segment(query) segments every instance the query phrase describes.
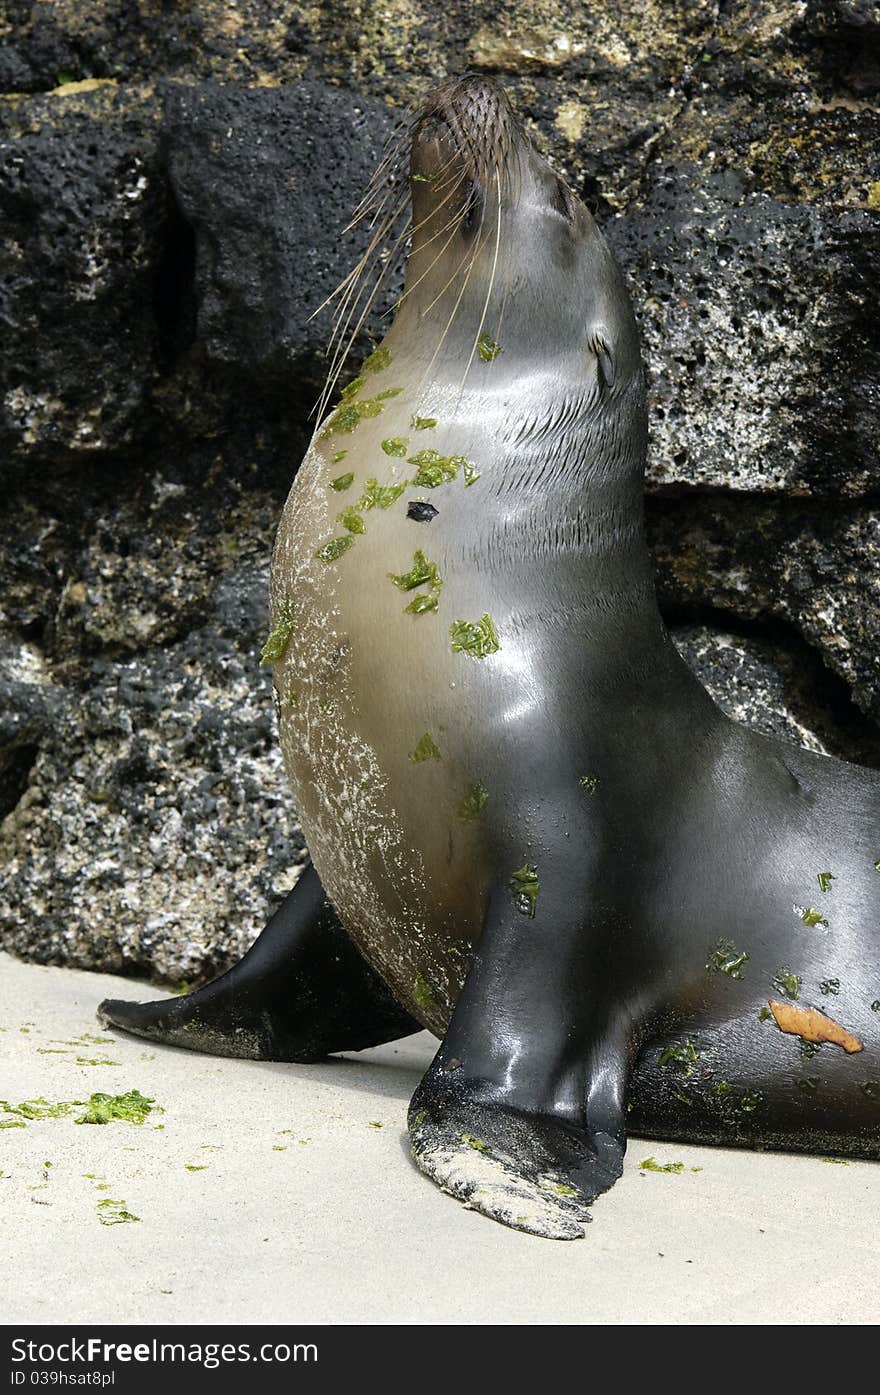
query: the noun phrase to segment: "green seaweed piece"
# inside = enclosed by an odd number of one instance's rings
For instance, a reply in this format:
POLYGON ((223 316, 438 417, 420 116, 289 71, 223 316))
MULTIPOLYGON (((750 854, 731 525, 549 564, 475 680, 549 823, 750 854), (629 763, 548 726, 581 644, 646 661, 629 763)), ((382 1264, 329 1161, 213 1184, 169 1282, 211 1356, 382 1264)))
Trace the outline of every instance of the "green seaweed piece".
POLYGON ((375 1129, 382 1129, 383 1125, 382 1121, 369 1121, 369 1126, 375 1129))
POLYGON ((330 565, 339 559, 354 544, 354 538, 349 535, 334 538, 314 553, 314 557, 326 565, 330 565))
POLYGON ((475 658, 482 659, 498 651, 501 647, 499 638, 491 617, 485 613, 478 622, 456 621, 450 626, 451 646, 453 652, 464 652, 475 658))
POLYGON ((711 953, 706 965, 707 972, 714 972, 723 974, 735 980, 742 980, 744 976, 741 971, 749 960, 750 956, 746 951, 737 951, 731 941, 726 939, 720 941, 716 947, 711 953))
POLYGON ((535 918, 537 901, 541 889, 536 866, 527 864, 513 872, 511 879, 511 888, 515 905, 519 912, 531 918, 535 918))
POLYGON ((367 531, 363 519, 356 506, 350 506, 337 515, 337 520, 350 534, 363 534, 367 531))
POLYGON ((412 429, 420 431, 435 428, 437 425, 437 419, 433 418, 425 417, 414 415, 411 420, 412 429))
POLYGON ((662 1068, 672 1065, 680 1073, 686 1075, 691 1074, 694 1064, 698 1061, 698 1054, 694 1045, 690 1039, 686 1039, 683 1044, 673 1044, 666 1047, 658 1058, 658 1066, 662 1068))
POLYGON ((328 420, 322 432, 322 439, 330 437, 338 433, 351 434, 358 426, 361 418, 356 406, 350 403, 345 403, 334 411, 328 420))
POLYGON ((476 820, 481 816, 489 797, 489 793, 483 782, 477 781, 464 796, 458 810, 459 817, 465 820, 476 820))
POLYGON ((397 484, 387 485, 379 485, 377 478, 371 478, 366 481, 363 495, 355 506, 360 509, 367 510, 378 508, 386 510, 397 500, 407 486, 408 481, 403 481, 397 484))
POLYGON ((760 1021, 764 1022, 769 1020, 773 1020, 773 1015, 767 1006, 762 1006, 759 1010, 757 1015, 760 1021))
POLYGON ((874 868, 876 872, 880 873, 880 858, 874 861, 874 868))
POLYGON ((358 414, 359 418, 373 418, 378 416, 383 410, 380 400, 376 399, 365 399, 354 404, 356 410, 358 414))
POLYGON ((821 925, 827 928, 829 923, 827 919, 817 910, 811 907, 797 908, 800 917, 804 924, 811 927, 821 925))
POLYGON ((388 573, 388 576, 399 590, 408 591, 427 584, 431 590, 440 590, 442 586, 442 580, 438 572, 436 563, 428 560, 421 549, 416 549, 413 555, 413 564, 408 572, 401 574, 388 573))
POLYGON ((461 1141, 471 1148, 482 1153, 490 1153, 492 1148, 483 1140, 466 1132, 461 1134, 461 1141))
POLYGON ((389 350, 383 346, 379 346, 372 351, 363 362, 362 371, 377 372, 382 371, 390 365, 392 361, 392 357, 389 350))
POLYGON ((831 882, 835 879, 835 875, 829 871, 817 873, 817 881, 821 892, 826 893, 830 890, 831 882))
POLYGON ((685 1167, 684 1163, 679 1161, 667 1163, 658 1163, 653 1156, 650 1156, 639 1164, 640 1169, 647 1172, 674 1174, 679 1174, 683 1173, 685 1167))
POLYGON ((101 1224, 107 1226, 119 1224, 140 1222, 140 1218, 126 1209, 126 1204, 124 1200, 113 1200, 108 1198, 100 1201, 96 1205, 98 1213, 98 1218, 101 1224))
POLYGON ((436 591, 425 594, 420 594, 413 598, 408 605, 404 607, 405 612, 416 615, 433 612, 437 611, 439 604, 439 597, 436 591))
POLYGON ((880 999, 875 999, 871 1004, 871 1010, 875 1012, 880 1012, 880 999))
POLYGON ((799 1047, 799 1054, 805 1059, 810 1059, 818 1053, 820 1049, 820 1043, 808 1040, 804 1038, 800 1038, 799 1047))
POLYGON ((418 974, 415 979, 412 992, 413 1001, 425 1012, 431 1012, 436 1006, 436 995, 431 985, 423 975, 418 974))
POLYGON ((332 463, 337 464, 346 458, 348 453, 348 449, 343 449, 333 453, 332 458, 332 463))
POLYGON ((184 1167, 188 1172, 197 1172, 208 1169, 209 1165, 207 1164, 201 1165, 185 1164, 184 1167))
POLYGON ((411 179, 413 183, 432 183, 432 177, 419 173, 411 174, 411 179))
POLYGON ((461 466, 466 463, 463 456, 442 457, 435 449, 425 449, 408 458, 408 463, 418 466, 412 481, 414 487, 436 488, 455 479, 461 466))
POLYGON ((384 439, 381 443, 381 447, 385 454, 392 457, 405 457, 407 451, 409 447, 409 439, 405 437, 391 437, 384 439))
POLYGON ((775 974, 771 985, 784 996, 792 1000, 798 1000, 801 978, 787 969, 783 968, 775 974))
POLYGON ((579 777, 579 782, 587 794, 592 795, 596 793, 600 785, 600 777, 593 774, 586 774, 579 777))
POLYGON ((116 1120, 136 1125, 141 1125, 151 1112, 157 1109, 162 1112, 153 1099, 142 1095, 139 1091, 135 1090, 120 1095, 112 1096, 101 1093, 93 1093, 90 1097, 85 1113, 75 1120, 76 1124, 104 1125, 116 1120))
POLYGON ((429 732, 425 732, 416 745, 409 758, 412 762, 419 763, 431 759, 440 761, 442 757, 440 750, 429 732))
POLYGON ((24 1119, 6 1119, 0 1120, 0 1129, 25 1128, 28 1126, 24 1119))
POLYGON ((354 480, 354 472, 349 472, 334 479, 330 482, 330 487, 337 492, 342 492, 348 490, 351 486, 354 480))
POLYGON ((291 600, 285 600, 281 606, 278 618, 262 647, 260 661, 261 666, 278 662, 285 656, 294 628, 293 608, 291 600))
POLYGON ((462 467, 465 486, 469 487, 475 483, 481 477, 481 473, 471 461, 465 459, 462 467))
POLYGON ((386 389, 376 394, 376 401, 381 402, 392 399, 404 392, 402 387, 386 389))
POLYGON ((579 1189, 568 1184, 558 1182, 546 1177, 539 1178, 539 1185, 545 1190, 560 1196, 571 1196, 576 1197, 582 1195, 579 1189))
POLYGON ((357 376, 343 388, 340 394, 340 401, 344 403, 349 403, 356 397, 366 381, 363 376, 357 376))
MULTIPOLYGON (((24 1101, 14 1106, 0 1099, 0 1107, 4 1112, 19 1116, 26 1120, 35 1120, 64 1117, 74 1109, 83 1105, 85 1101, 64 1101, 53 1103, 46 1101, 42 1096, 31 1100, 24 1101)), ((2 1126, 9 1127, 25 1126, 14 1123, 6 1123, 2 1126)))
POLYGON ((837 1165, 848 1166, 849 1162, 847 1159, 834 1157, 824 1157, 820 1160, 824 1163, 837 1165))
POLYGON ((820 992, 824 995, 835 995, 839 994, 840 986, 840 981, 836 978, 829 978, 820 982, 820 992))
POLYGON ((483 331, 479 336, 477 342, 477 349, 480 359, 484 362, 490 362, 497 358, 502 351, 501 346, 494 341, 487 332, 483 331))

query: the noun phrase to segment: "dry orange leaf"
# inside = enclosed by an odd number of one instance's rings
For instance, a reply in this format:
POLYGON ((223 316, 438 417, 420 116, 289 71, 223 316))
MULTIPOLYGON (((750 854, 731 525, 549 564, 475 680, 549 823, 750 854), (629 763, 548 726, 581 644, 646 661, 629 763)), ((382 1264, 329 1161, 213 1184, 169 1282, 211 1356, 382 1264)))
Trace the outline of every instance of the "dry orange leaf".
POLYGON ((782 1032, 797 1035, 805 1040, 821 1043, 827 1042, 841 1046, 849 1055, 863 1050, 863 1044, 860 1039, 823 1013, 814 1008, 801 1007, 793 1003, 781 1002, 770 999, 769 1006, 777 1025, 782 1032))

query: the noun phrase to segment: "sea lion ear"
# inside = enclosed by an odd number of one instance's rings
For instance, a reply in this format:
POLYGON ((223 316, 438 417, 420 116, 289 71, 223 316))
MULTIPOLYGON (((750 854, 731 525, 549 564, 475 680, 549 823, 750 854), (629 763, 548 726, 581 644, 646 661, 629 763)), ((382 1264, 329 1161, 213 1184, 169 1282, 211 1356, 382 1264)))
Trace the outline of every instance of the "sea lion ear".
POLYGON ((597 335, 593 341, 593 347, 597 358, 599 377, 606 388, 611 389, 614 385, 616 374, 614 357, 610 342, 602 335, 597 335))

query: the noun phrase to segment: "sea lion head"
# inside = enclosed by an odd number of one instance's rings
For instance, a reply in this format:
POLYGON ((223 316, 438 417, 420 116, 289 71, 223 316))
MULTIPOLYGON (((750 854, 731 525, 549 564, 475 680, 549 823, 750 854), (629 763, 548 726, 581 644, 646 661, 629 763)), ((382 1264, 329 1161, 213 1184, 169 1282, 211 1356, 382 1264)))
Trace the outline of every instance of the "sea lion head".
POLYGON ((561 383, 619 397, 641 388, 642 370, 634 316, 622 277, 588 209, 534 148, 516 117, 502 88, 487 78, 471 75, 445 83, 432 90, 414 121, 411 149, 413 229, 411 251, 399 320, 432 353, 436 353, 439 370, 470 375, 472 366, 491 361, 496 382, 540 369, 561 383))

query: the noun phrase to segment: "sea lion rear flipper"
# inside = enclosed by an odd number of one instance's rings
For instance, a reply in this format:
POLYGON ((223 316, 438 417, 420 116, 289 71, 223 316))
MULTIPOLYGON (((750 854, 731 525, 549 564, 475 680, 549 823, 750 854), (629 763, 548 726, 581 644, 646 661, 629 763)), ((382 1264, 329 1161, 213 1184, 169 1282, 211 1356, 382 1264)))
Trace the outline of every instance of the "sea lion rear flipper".
POLYGON ((624 1013, 612 1011, 599 993, 599 956, 569 883, 567 905, 564 887, 542 910, 541 924, 518 913, 506 887, 495 892, 474 960, 441 1047, 412 1099, 408 1119, 414 1159, 422 1171, 468 1206, 512 1227, 550 1238, 581 1239, 590 1203, 620 1176, 625 1145, 624 1106, 627 1078, 635 1055, 630 1022, 624 1013))
POLYGON ((421 1026, 405 1012, 351 942, 325 895, 316 870, 310 865, 244 958, 233 968, 194 993, 144 1004, 108 999, 98 1007, 100 1021, 147 1038, 216 1055, 280 1061, 314 1061, 336 1051, 363 1049, 419 1031, 421 1026))

